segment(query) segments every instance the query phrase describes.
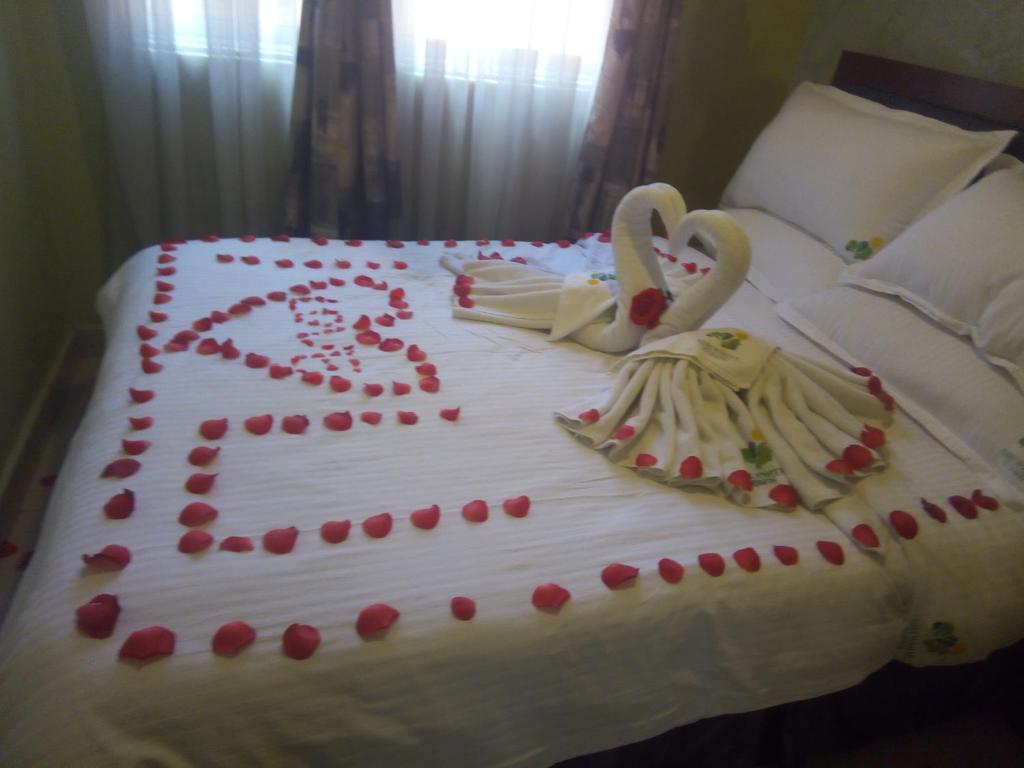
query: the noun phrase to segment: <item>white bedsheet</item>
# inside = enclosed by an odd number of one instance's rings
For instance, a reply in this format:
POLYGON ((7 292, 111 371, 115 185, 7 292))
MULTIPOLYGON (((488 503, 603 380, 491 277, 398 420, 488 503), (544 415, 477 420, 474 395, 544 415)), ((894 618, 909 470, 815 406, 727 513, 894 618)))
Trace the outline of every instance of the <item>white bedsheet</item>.
MULTIPOLYGON (((59 476, 36 553, 0 634, 0 761, 6 765, 105 764, 535 766, 641 739, 707 716, 762 708, 851 686, 901 652, 918 663, 974 660, 1022 636, 1021 516, 1008 508, 934 525, 914 505, 921 494, 942 498, 986 483, 900 414, 889 433, 891 470, 862 484, 830 514, 844 528, 869 520, 883 540, 879 552, 862 552, 824 515, 741 509, 710 495, 679 492, 638 478, 572 441, 552 420, 552 411, 604 387, 610 358, 571 344, 550 344, 537 332, 450 319, 450 277, 436 263, 443 247, 283 243, 260 240, 179 245, 174 295, 154 345, 213 309, 314 278, 345 277, 347 286, 327 289, 347 323, 386 311, 387 293, 354 286, 351 277, 363 273, 405 288, 415 317, 383 332, 420 345, 439 368, 440 393, 422 393, 403 353, 357 350, 364 369, 343 395, 193 352, 159 355, 165 369, 154 376, 140 373, 135 327, 148 321, 158 249, 146 249, 121 268, 100 296, 110 344, 92 403, 59 476), (178 511, 193 498, 182 488, 200 420, 230 418, 209 500, 221 513, 209 529, 217 539, 294 525, 302 531, 291 555, 218 550, 191 557, 178 553, 178 511), (153 415, 154 427, 135 436, 154 441, 138 474, 121 482, 96 479, 126 436, 127 416, 153 415), (130 632, 157 623, 177 632, 175 655, 140 666, 117 661, 117 649, 130 632), (123 609, 113 638, 96 641, 75 631, 74 609, 101 591, 118 595, 123 609), (329 546, 317 534, 324 520, 360 520, 386 510, 396 516, 393 533, 377 541, 354 526, 347 542, 329 546), (233 660, 210 653, 210 638, 222 622, 247 620, 259 632, 255 644, 233 660), (314 657, 300 663, 281 655, 280 634, 293 621, 318 626, 324 640, 314 657), (381 640, 362 641, 353 628, 360 609, 378 601, 397 607, 402 616, 381 640), (936 618, 953 623, 965 640, 955 656, 923 657, 918 638, 936 618), (114 575, 84 574, 80 557, 113 542, 130 547, 134 560, 114 575), (912 542, 893 538, 864 500, 883 514, 899 506, 914 514, 922 531, 912 542), (382 424, 329 433, 319 423, 326 413, 341 410, 383 412, 382 424), (573 596, 557 615, 532 608, 531 591, 547 581, 563 585, 573 596), (599 574, 612 561, 633 564, 642 570, 633 588, 609 592, 599 574), (124 486, 137 492, 137 511, 123 522, 104 519, 101 505, 124 486), (945 603, 931 592, 963 577, 977 585, 972 604, 945 603), (411 511, 435 503, 444 510, 438 528, 425 532, 408 524, 411 511), (411 381, 410 395, 366 398, 362 382, 411 381), (469 623, 453 620, 447 604, 455 594, 474 597, 479 612, 469 623), (477 497, 490 502, 490 519, 477 525, 461 519, 460 506, 477 497), (272 435, 246 435, 242 419, 265 412, 278 417, 272 435), (502 513, 501 500, 522 494, 533 499, 529 516, 517 520, 502 513), (756 547, 763 564, 758 573, 743 572, 730 557, 742 547, 756 547), (701 572, 696 556, 719 551, 729 565, 718 579, 701 572), (687 567, 681 584, 667 584, 656 571, 663 556, 687 567), (830 565, 815 550, 818 540, 840 542, 845 564, 830 565), (309 415, 306 435, 281 434, 280 416, 309 415), (800 563, 783 567, 771 552, 780 543, 798 548, 800 563), (261 266, 217 263, 216 253, 260 255, 261 266), (324 260, 323 269, 275 267, 281 257, 324 260), (129 402, 127 387, 156 389, 157 397, 143 406, 129 402), (398 408, 419 413, 416 426, 397 425, 398 408), (462 407, 457 423, 438 418, 439 408, 462 407), (352 260, 352 270, 331 267, 337 257, 352 260), (383 264, 375 273, 362 267, 367 258, 383 264), (410 263, 404 272, 390 267, 396 257, 410 263)), ((283 361, 309 351, 294 338, 301 329, 285 306, 274 304, 206 333, 283 361)), ((711 324, 745 327, 796 352, 823 358, 825 354, 776 317, 770 301, 747 284, 711 324)), ((543 259, 543 251, 522 244, 493 250, 543 259)), ((588 267, 585 254, 550 250, 568 267, 573 253, 588 267)))

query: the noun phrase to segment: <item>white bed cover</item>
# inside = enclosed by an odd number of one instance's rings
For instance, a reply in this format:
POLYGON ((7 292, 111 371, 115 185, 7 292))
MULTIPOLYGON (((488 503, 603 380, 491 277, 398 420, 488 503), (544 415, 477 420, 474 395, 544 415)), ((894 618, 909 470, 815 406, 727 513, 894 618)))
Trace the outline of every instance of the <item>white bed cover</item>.
MULTIPOLYGON (((179 244, 170 303, 152 305, 158 247, 141 251, 111 279, 100 297, 110 343, 94 397, 58 479, 35 555, 0 633, 0 761, 7 766, 52 764, 536 766, 646 738, 702 717, 766 707, 850 687, 896 656, 917 664, 973 661, 1024 636, 1024 524, 1008 505, 969 521, 952 512, 944 525, 921 514, 917 498, 967 493, 987 483, 900 413, 888 433, 891 468, 824 514, 741 509, 710 495, 673 491, 623 471, 572 440, 552 422, 552 410, 605 387, 610 358, 569 343, 549 344, 540 333, 450 319, 450 276, 436 264, 443 246, 258 241, 179 244), (404 288, 414 317, 379 330, 420 346, 439 369, 440 392, 422 392, 405 354, 357 346, 362 365, 350 392, 338 393, 194 351, 160 355, 161 373, 141 373, 136 325, 153 325, 157 347, 196 319, 248 297, 335 276, 347 285, 313 292, 340 302, 308 305, 300 324, 284 304, 269 304, 206 333, 281 361, 312 351, 295 334, 315 331, 308 308, 337 307, 346 323, 387 311, 388 292, 354 285, 356 274, 404 288), (255 536, 256 552, 180 555, 178 511, 199 497, 221 510, 211 534, 255 536), (193 497, 183 487, 201 419, 229 418, 211 494, 193 497), (163 624, 178 636, 175 655, 140 665, 117 660, 118 649, 131 630, 163 624), (97 641, 75 630, 74 609, 98 593, 116 593, 123 608, 113 637, 97 641), (257 629, 257 642, 234 659, 212 654, 209 640, 219 625, 240 618, 257 629), (152 440, 139 473, 124 480, 97 479, 125 437, 152 440), (313 658, 299 662, 281 654, 281 634, 294 621, 319 627, 323 641, 313 658), (353 628, 360 609, 382 601, 402 612, 383 638, 363 641, 353 628), (113 543, 129 546, 134 560, 119 574, 89 573, 79 558, 113 543), (551 581, 568 588, 573 598, 556 614, 531 606, 533 588, 551 581), (258 545, 262 532, 292 524, 301 531, 292 554, 272 555, 258 545), (324 414, 381 411, 383 422, 331 433, 320 424, 324 414), (599 579, 602 568, 615 561, 641 568, 634 586, 610 592, 599 579), (126 520, 106 520, 100 509, 123 486, 136 492, 137 510, 126 520), (843 533, 860 520, 871 523, 883 541, 877 551, 862 550, 843 533), (911 513, 921 529, 911 540, 896 537, 884 522, 897 507, 911 513), (317 535, 322 522, 334 519, 354 521, 348 541, 331 546, 317 535), (928 631, 939 621, 955 626, 956 648, 928 651, 928 631), (390 536, 373 540, 357 523, 383 511, 396 517, 390 536), (437 529, 426 531, 409 525, 409 513, 436 502, 443 512, 437 529), (454 595, 473 596, 479 609, 473 621, 455 621, 448 609, 454 595), (273 413, 274 432, 259 438, 243 431, 245 417, 273 413), (474 498, 491 504, 487 522, 467 523, 459 509, 474 498), (730 556, 743 547, 755 547, 763 564, 758 572, 743 571, 730 556), (685 565, 683 582, 669 585, 656 571, 663 556, 685 565), (700 570, 697 555, 722 553, 728 568, 717 579, 700 570), (526 518, 506 516, 500 502, 524 493, 533 500, 526 518), (305 413, 312 423, 304 436, 281 433, 280 418, 305 413), (834 566, 815 549, 819 540, 839 542, 846 562, 834 566), (772 554, 780 543, 799 549, 799 563, 785 567, 772 554), (146 432, 128 434, 127 417, 147 415, 156 421, 146 432), (129 386, 157 392, 148 404, 130 402, 129 386), (364 381, 384 383, 385 395, 371 399, 360 391, 364 381), (397 424, 397 409, 418 412, 417 425, 397 424), (387 384, 411 381, 412 393, 395 397, 387 384), (458 422, 438 418, 440 408, 462 407, 458 422), (149 324, 150 310, 167 312, 167 322, 149 324), (260 265, 242 264, 241 255, 259 256, 260 265)), ((744 327, 803 355, 827 356, 776 317, 769 300, 746 284, 710 324, 744 327)), ((599 267, 583 249, 486 245, 485 249, 563 269, 599 267)))

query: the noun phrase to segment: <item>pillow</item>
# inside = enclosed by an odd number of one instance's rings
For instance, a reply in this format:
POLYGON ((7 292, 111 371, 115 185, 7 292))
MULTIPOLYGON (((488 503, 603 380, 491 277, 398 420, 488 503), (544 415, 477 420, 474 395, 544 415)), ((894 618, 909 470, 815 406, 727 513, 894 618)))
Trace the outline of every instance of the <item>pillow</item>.
POLYGON ((979 470, 986 465, 997 471, 1010 491, 1002 494, 1024 499, 1024 397, 1004 371, 995 368, 979 357, 970 343, 952 334, 896 299, 844 286, 839 286, 776 306, 777 314, 817 343, 851 365, 865 365, 877 374, 900 406, 951 451, 979 470))
POLYGON ((761 133, 727 187, 721 203, 723 207, 760 208, 798 226, 822 240, 847 261, 868 258, 910 224, 967 185, 1013 138, 1015 131, 972 132, 910 112, 895 110, 835 88, 804 82, 795 89, 772 122, 761 133))
POLYGON ((805 295, 836 285, 845 263, 826 245, 779 218, 755 209, 727 209, 748 234, 752 245, 751 265, 747 278, 758 290, 774 301, 780 301, 805 295))
POLYGON ((1011 154, 1001 153, 988 163, 983 170, 983 175, 989 175, 1001 170, 1007 169, 1012 170, 1024 171, 1024 162, 1011 154))
POLYGON ((987 176, 918 221, 866 264, 846 268, 841 278, 842 282, 901 297, 953 332, 971 337, 978 349, 993 363, 1006 368, 1024 390, 1024 172, 1005 170, 987 176))

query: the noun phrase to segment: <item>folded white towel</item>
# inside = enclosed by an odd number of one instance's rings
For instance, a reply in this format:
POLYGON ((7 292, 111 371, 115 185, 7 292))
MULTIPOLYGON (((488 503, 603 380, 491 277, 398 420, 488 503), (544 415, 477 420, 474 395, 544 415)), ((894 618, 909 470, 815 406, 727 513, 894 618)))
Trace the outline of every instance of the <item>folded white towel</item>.
POLYGON ((668 485, 710 488, 745 506, 789 508, 799 503, 813 510, 846 494, 855 478, 883 470, 885 463, 880 451, 886 437, 877 424, 888 423, 883 404, 867 391, 862 379, 782 351, 737 328, 693 331, 650 343, 624 358, 613 386, 601 397, 555 414, 557 422, 586 444, 606 454, 610 460, 668 485))

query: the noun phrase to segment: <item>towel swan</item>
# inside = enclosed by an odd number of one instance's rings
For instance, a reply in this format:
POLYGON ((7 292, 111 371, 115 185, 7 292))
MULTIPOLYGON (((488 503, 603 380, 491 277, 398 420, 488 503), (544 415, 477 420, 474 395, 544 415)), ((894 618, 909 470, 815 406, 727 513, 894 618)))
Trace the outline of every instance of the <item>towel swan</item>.
POLYGON ((557 275, 535 267, 501 261, 472 261, 445 253, 440 262, 456 275, 453 316, 549 331, 549 340, 569 338, 598 351, 620 353, 635 349, 658 320, 674 292, 670 289, 652 245, 651 212, 658 211, 669 233, 677 233, 683 243, 695 234, 719 248, 719 263, 711 273, 696 282, 708 282, 716 291, 701 290, 691 296, 692 286, 686 286, 685 294, 673 297, 671 307, 676 323, 711 315, 718 305, 683 312, 678 304, 696 299, 723 303, 743 281, 749 261, 749 244, 744 233, 724 212, 698 211, 688 214, 682 196, 670 185, 659 183, 633 188, 620 202, 613 217, 612 240, 615 275, 593 272, 557 275), (722 227, 733 224, 729 236, 705 229, 710 223, 722 227), (741 248, 735 255, 725 252, 734 247, 741 248))

